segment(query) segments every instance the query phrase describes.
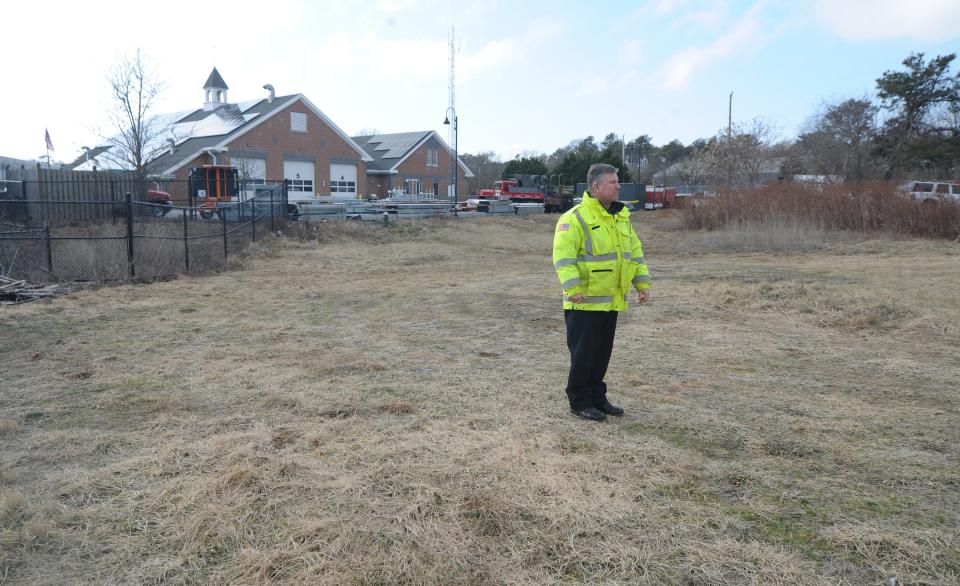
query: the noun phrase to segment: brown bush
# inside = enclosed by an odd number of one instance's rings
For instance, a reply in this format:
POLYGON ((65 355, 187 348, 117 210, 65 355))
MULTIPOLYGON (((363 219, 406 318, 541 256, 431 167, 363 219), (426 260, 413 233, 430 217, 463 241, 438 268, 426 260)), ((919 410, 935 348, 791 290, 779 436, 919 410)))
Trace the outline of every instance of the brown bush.
POLYGON ((893 185, 884 183, 845 184, 830 186, 820 189, 790 182, 746 190, 723 192, 716 197, 698 201, 696 206, 688 206, 683 212, 683 224, 686 228, 712 230, 739 225, 759 225, 771 223, 782 225, 800 225, 827 230, 879 231, 935 238, 955 239, 960 237, 960 205, 947 202, 921 204, 908 197, 898 193, 893 185))

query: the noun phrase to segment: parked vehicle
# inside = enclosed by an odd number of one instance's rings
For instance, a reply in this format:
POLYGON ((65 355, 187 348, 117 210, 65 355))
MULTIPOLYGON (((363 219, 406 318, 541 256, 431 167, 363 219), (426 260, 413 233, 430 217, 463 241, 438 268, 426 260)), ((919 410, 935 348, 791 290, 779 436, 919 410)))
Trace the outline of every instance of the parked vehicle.
POLYGON ((546 176, 533 175, 495 181, 493 188, 480 189, 478 199, 508 199, 515 203, 524 204, 542 204, 546 213, 564 211, 572 206, 572 195, 559 194, 555 188, 545 183, 546 176), (535 179, 543 177, 542 181, 535 179))
POLYGON ((942 201, 960 203, 960 184, 948 182, 932 181, 912 180, 902 184, 899 188, 900 191, 911 196, 919 202, 929 205, 933 205, 942 201))
POLYGON ((155 217, 164 217, 172 208, 172 203, 170 193, 159 190, 159 185, 155 183, 155 189, 147 191, 146 198, 146 202, 151 204, 150 211, 155 217))

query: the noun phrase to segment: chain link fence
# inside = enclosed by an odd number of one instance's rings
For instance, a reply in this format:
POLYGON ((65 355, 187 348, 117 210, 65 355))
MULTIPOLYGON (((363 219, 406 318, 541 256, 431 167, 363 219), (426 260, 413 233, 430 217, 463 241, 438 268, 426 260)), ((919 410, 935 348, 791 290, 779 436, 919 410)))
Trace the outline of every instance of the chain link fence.
POLYGON ((267 234, 280 231, 287 222, 287 195, 284 183, 266 184, 260 183, 237 202, 219 202, 214 208, 175 204, 177 200, 160 203, 138 201, 128 191, 121 201, 94 199, 73 199, 69 201, 32 201, 24 199, 0 199, 0 275, 36 283, 67 281, 113 282, 135 280, 155 280, 183 273, 201 272, 225 266, 228 257, 267 234), (35 218, 48 220, 39 226, 35 218))

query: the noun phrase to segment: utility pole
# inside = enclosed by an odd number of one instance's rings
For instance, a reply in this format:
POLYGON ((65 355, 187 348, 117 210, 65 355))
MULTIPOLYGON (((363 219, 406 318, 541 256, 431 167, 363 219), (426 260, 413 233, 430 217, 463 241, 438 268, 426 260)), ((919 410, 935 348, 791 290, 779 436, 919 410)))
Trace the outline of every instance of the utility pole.
POLYGON ((731 91, 729 96, 728 117, 728 126, 727 133, 728 139, 732 136, 732 103, 733 91, 731 91))
POLYGON ((626 169, 625 145, 625 134, 621 134, 621 160, 626 169))
POLYGON ((731 158, 732 154, 732 147, 731 143, 732 135, 732 103, 733 91, 731 91, 729 96, 728 115, 728 125, 727 134, 728 142, 727 146, 728 172, 728 180, 727 185, 728 189, 732 189, 732 162, 731 158))

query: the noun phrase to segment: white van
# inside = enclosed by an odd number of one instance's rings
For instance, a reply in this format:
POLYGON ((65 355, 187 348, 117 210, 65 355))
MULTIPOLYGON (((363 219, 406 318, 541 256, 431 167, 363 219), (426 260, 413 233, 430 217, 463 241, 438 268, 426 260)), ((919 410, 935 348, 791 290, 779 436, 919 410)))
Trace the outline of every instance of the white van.
POLYGON ((909 181, 900 186, 899 190, 910 195, 920 202, 926 202, 935 203, 939 201, 944 201, 960 203, 960 184, 948 182, 928 181, 909 181))

